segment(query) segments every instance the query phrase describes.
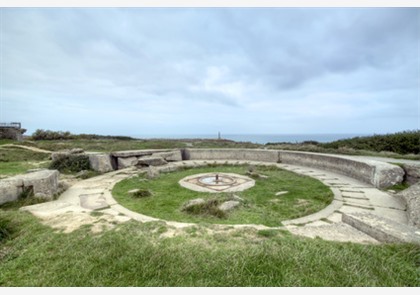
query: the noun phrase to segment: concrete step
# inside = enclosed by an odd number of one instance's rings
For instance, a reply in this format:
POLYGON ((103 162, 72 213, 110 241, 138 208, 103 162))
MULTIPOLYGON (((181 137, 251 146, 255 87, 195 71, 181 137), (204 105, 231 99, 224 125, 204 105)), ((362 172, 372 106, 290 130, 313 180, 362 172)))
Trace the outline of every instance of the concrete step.
POLYGON ((364 212, 365 213, 342 213, 342 221, 347 224, 368 235, 379 241, 387 243, 411 243, 420 244, 420 230, 401 223, 396 222, 390 219, 373 214, 364 212))

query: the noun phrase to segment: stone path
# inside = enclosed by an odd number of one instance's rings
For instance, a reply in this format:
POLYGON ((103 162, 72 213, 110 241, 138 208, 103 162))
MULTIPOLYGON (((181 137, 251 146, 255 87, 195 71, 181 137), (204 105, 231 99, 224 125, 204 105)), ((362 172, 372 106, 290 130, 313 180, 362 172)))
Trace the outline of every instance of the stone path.
MULTIPOLYGON (((281 168, 318 179, 325 184, 331 187, 334 194, 334 200, 328 207, 312 215, 297 219, 283 222, 284 227, 279 228, 288 230, 294 234, 314 238, 318 237, 327 240, 346 242, 367 243, 379 243, 379 241, 349 225, 342 221, 343 214, 360 213, 370 213, 380 217, 385 217, 398 223, 407 224, 407 220, 404 202, 392 194, 379 190, 372 186, 342 175, 318 169, 280 164, 274 164, 281 168)), ((92 223, 94 212, 100 212, 105 225, 122 222, 132 219, 142 222, 157 221, 158 219, 133 212, 119 205, 112 197, 111 190, 116 183, 124 179, 138 174, 140 170, 133 168, 127 168, 96 177, 81 181, 72 186, 55 201, 35 205, 22 208, 22 210, 28 211, 44 220, 48 224, 68 232, 85 223, 92 223)), ((209 164, 229 164, 274 165, 270 163, 245 161, 184 161, 170 163, 164 166, 159 167, 160 170, 172 171, 180 167, 190 167, 201 166, 209 164)), ((250 227, 258 229, 267 229, 268 227, 261 225, 248 225, 218 225, 222 228, 231 227, 237 228, 250 227)), ((181 228, 196 225, 193 224, 165 221, 170 226, 181 228)))
POLYGON ((1 145, 0 148, 5 148, 9 147, 14 148, 19 148, 29 150, 36 152, 48 154, 51 154, 52 152, 47 150, 41 149, 34 147, 21 145, 11 144, 3 144, 5 145, 1 145))

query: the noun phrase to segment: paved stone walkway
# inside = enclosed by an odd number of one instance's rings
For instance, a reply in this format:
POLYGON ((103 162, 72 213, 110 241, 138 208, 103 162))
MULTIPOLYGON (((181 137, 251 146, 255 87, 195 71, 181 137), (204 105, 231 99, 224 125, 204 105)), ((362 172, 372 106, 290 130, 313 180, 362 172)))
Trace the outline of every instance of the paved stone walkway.
MULTIPOLYGON (((284 221, 282 229, 286 229, 297 235, 314 238, 318 237, 327 240, 346 242, 367 243, 379 243, 377 240, 347 224, 342 222, 342 213, 367 212, 393 220, 400 223, 407 224, 407 220, 404 202, 391 194, 377 189, 373 186, 339 174, 317 169, 281 164, 274 164, 280 168, 316 178, 331 188, 334 194, 334 200, 328 207, 314 214, 299 219, 284 221)), ((139 170, 135 168, 127 168, 78 182, 67 190, 55 201, 25 207, 21 209, 27 211, 42 219, 45 223, 68 232, 73 230, 86 223, 97 223, 93 211, 101 212, 100 217, 103 223, 98 223, 97 228, 110 226, 114 223, 119 223, 132 219, 142 222, 157 221, 158 219, 133 212, 118 204, 111 195, 111 190, 116 183, 124 179, 138 174, 139 170)), ((273 163, 246 161, 185 161, 181 162, 174 162, 158 168, 164 171, 172 171, 180 167, 189 167, 202 166, 210 163, 221 164, 230 164, 273 165, 273 163)), ((251 227, 258 229, 267 229, 268 227, 261 225, 248 225, 220 225, 221 228, 232 227, 236 228, 251 227)), ((165 221, 170 226, 177 228, 192 226, 193 224, 165 221)))

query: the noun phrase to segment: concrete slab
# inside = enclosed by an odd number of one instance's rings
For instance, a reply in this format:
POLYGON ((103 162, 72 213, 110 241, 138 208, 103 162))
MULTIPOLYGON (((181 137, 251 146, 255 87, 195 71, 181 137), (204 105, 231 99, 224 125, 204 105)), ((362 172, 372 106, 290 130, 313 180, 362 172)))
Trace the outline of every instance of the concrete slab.
POLYGON ((106 202, 105 197, 101 194, 84 194, 79 196, 80 200, 80 206, 83 208, 93 210, 99 210, 103 209, 108 208, 110 207, 108 203, 106 202))
POLYGON ((403 200, 397 196, 391 195, 382 191, 375 189, 364 189, 365 195, 376 208, 376 206, 380 207, 398 209, 402 210, 406 210, 406 206, 403 200))
POLYGON ((353 242, 365 244, 380 244, 377 240, 366 234, 346 224, 340 223, 336 223, 332 224, 319 226, 306 226, 302 227, 294 226, 286 226, 287 229, 292 233, 296 235, 312 238, 321 238, 325 240, 344 242, 353 242))
POLYGON ((352 198, 356 199, 369 200, 365 195, 363 192, 354 192, 342 191, 342 196, 345 198, 352 198))
POLYGON ((375 209, 372 213, 378 216, 387 218, 399 223, 406 224, 408 224, 408 220, 406 211, 393 209, 379 207, 375 207, 375 209))
POLYGON ((357 229, 382 242, 391 243, 401 242, 410 243, 420 244, 420 231, 416 231, 415 229, 404 224, 399 223, 384 217, 380 217, 374 214, 365 213, 361 214, 353 213, 355 214, 343 214, 343 222, 352 226, 357 229))

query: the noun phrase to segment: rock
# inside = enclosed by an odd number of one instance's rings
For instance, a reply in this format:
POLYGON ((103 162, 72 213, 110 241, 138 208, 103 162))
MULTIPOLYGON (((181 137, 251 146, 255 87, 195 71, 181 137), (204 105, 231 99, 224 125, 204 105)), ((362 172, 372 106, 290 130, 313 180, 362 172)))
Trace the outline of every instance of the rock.
POLYGON ((178 161, 182 161, 182 157, 180 149, 176 151, 160 152, 152 154, 152 157, 160 157, 169 162, 178 161))
POLYGON ((232 200, 240 202, 244 202, 244 199, 236 195, 233 195, 232 198, 232 200))
POLYGON ((138 165, 145 166, 161 166, 167 164, 167 160, 166 162, 162 157, 150 156, 145 156, 138 159, 138 165))
POLYGON ((158 178, 160 174, 158 169, 154 167, 149 167, 147 171, 147 178, 149 179, 153 179, 158 178))
POLYGON ((117 162, 118 164, 118 169, 123 169, 129 167, 135 166, 138 162, 138 159, 135 157, 129 157, 127 158, 118 158, 117 162))
POLYGON ((386 163, 377 163, 375 167, 375 175, 373 181, 375 186, 379 188, 384 188, 389 187, 402 182, 403 181, 405 172, 404 171, 401 167, 394 165, 393 165, 386 163))
POLYGON ((74 176, 77 178, 85 178, 89 173, 89 171, 87 170, 83 170, 79 172, 74 176))
POLYGON ((278 196, 283 195, 288 193, 288 191, 281 191, 279 192, 278 192, 274 195, 278 196))
POLYGON ((109 172, 114 170, 114 168, 112 164, 111 156, 109 154, 101 153, 93 153, 88 155, 91 169, 98 172, 103 173, 109 172))
POLYGON ((264 179, 268 179, 269 177, 267 175, 259 174, 259 178, 264 179))
POLYGON ((405 172, 406 179, 405 179, 407 183, 408 183, 411 185, 416 184, 414 183, 420 182, 420 164, 404 164, 402 165, 405 172))
POLYGON ((204 204, 206 201, 205 200, 201 198, 197 198, 197 199, 190 200, 184 204, 182 210, 185 210, 189 208, 197 205, 204 204))
POLYGON ((53 152, 51 155, 51 159, 54 161, 58 160, 63 159, 69 156, 71 154, 67 151, 61 151, 57 152, 53 152))
POLYGON ((72 154, 79 154, 84 153, 84 150, 80 148, 75 148, 71 149, 69 153, 72 154))
POLYGON ((240 202, 238 201, 227 201, 223 203, 218 207, 218 208, 223 211, 230 211, 234 209, 235 208, 240 205, 240 202))
POLYGON ((407 213, 408 221, 409 225, 419 228, 420 228, 420 182, 417 183, 397 194, 395 195, 404 199, 407 206, 407 213))
POLYGON ((133 194, 141 190, 139 189, 133 189, 131 190, 130 190, 126 193, 130 194, 133 194))

